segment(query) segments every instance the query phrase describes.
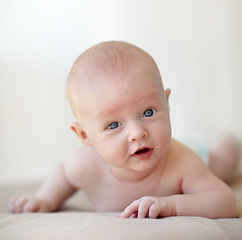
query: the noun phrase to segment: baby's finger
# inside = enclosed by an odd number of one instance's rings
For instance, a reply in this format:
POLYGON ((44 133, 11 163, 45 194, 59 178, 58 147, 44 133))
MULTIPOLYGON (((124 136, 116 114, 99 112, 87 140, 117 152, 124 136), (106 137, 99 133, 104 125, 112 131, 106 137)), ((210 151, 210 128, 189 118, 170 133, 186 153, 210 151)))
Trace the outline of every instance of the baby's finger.
POLYGON ((40 207, 39 205, 40 205, 38 200, 34 198, 30 198, 29 200, 25 205, 23 209, 24 212, 36 212, 38 211, 40 207))
POLYGON ((24 205, 25 205, 29 198, 27 196, 23 196, 19 198, 18 198, 15 203, 15 211, 16 213, 20 213, 23 212, 24 205))
POLYGON ((124 213, 121 213, 120 218, 128 218, 132 216, 133 214, 137 214, 139 206, 139 202, 141 201, 137 200, 133 202, 122 212, 124 213))
POLYGON ((148 214, 150 207, 154 202, 154 200, 152 199, 145 198, 144 200, 143 198, 139 205, 138 212, 138 218, 145 218, 148 214))
POLYGON ((15 207, 15 203, 18 198, 15 196, 13 197, 12 197, 9 199, 8 206, 10 212, 14 213, 15 207))
POLYGON ((154 219, 156 218, 161 214, 162 210, 160 205, 156 203, 155 203, 151 205, 149 211, 149 218, 153 218, 154 219))
POLYGON ((137 212, 133 214, 129 217, 132 218, 137 218, 138 216, 138 212, 137 212))
POLYGON ((158 201, 157 201, 150 207, 149 212, 149 217, 151 218, 164 217, 171 216, 175 216, 176 214, 176 207, 175 203, 167 198, 163 198, 162 200, 158 201))

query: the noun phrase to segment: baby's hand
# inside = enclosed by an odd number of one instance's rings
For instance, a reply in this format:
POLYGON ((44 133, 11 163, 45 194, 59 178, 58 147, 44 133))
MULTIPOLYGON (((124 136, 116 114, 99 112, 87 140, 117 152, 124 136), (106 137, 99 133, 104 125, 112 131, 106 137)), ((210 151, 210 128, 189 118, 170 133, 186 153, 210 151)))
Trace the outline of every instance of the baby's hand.
POLYGON ((8 205, 9 207, 9 211, 13 213, 33 212, 48 212, 49 210, 48 204, 44 200, 34 197, 26 196, 23 196, 19 197, 12 197, 9 201, 8 205))
POLYGON ((131 203, 124 211, 119 217, 120 218, 146 218, 144 217, 155 218, 160 217, 175 216, 176 214, 176 206, 174 202, 175 201, 173 201, 167 197, 160 198, 158 197, 152 197, 146 196, 148 197, 143 197, 131 203))

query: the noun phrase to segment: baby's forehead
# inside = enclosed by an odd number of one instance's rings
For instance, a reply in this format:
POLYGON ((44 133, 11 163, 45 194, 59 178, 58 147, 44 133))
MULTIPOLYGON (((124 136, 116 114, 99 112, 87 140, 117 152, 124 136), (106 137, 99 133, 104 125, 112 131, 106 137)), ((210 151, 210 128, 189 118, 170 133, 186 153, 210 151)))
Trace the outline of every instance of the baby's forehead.
POLYGON ((70 72, 67 82, 67 95, 70 103, 74 104, 79 97, 81 93, 85 92, 86 88, 91 89, 99 87, 101 91, 105 89, 101 89, 102 83, 108 80, 108 84, 115 84, 115 80, 124 79, 127 74, 131 69, 136 68, 145 68, 149 69, 156 74, 161 81, 158 68, 155 62, 151 56, 147 53, 141 49, 133 45, 123 42, 108 42, 104 43, 98 44, 90 48, 78 57, 73 66, 70 72), (74 102, 74 98, 76 99, 74 102))

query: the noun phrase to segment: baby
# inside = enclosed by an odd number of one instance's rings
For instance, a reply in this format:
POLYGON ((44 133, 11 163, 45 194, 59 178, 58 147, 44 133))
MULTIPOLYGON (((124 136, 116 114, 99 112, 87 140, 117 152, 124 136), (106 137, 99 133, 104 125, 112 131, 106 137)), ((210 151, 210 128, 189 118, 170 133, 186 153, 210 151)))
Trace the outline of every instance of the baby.
POLYGON ((67 81, 66 93, 76 121, 71 124, 71 128, 85 146, 76 151, 56 169, 52 176, 43 184, 35 196, 31 197, 12 197, 9 202, 9 208, 11 212, 48 212, 58 210, 63 202, 77 190, 83 190, 87 195, 96 211, 110 211, 121 212, 120 218, 136 217, 141 218, 153 218, 171 216, 202 216, 210 218, 216 218, 237 217, 237 211, 235 198, 231 189, 222 181, 214 175, 197 155, 188 148, 172 138, 168 104, 170 89, 164 90, 160 74, 156 64, 151 56, 136 46, 122 42, 105 42, 94 46, 86 51, 77 59, 72 68, 67 81))

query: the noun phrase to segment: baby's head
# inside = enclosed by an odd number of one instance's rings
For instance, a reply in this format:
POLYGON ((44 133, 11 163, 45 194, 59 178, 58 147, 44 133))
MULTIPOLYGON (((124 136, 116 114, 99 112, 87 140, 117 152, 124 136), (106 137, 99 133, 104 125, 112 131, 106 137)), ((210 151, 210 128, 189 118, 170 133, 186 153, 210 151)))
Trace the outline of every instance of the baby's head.
MULTIPOLYGON (((133 123, 139 123, 138 119, 145 118, 144 124, 150 124, 150 120, 154 122, 152 126, 156 126, 156 118, 161 121, 157 124, 158 129, 161 124, 162 132, 160 132, 161 142, 165 141, 169 143, 170 135, 170 126, 168 105, 169 89, 165 92, 157 65, 151 56, 141 49, 133 45, 123 42, 105 42, 92 47, 79 56, 72 68, 67 81, 66 91, 68 99, 77 123, 72 123, 71 127, 75 132, 84 144, 91 145, 99 149, 102 140, 103 145, 109 136, 113 143, 117 140, 114 136, 114 132, 118 132, 124 138, 126 133, 129 140, 134 142, 138 136, 131 136, 134 129, 136 135, 143 134, 140 126, 145 129, 142 124, 138 127, 133 123), (124 129, 125 125, 125 131, 119 129, 124 129)), ((150 142, 151 146, 155 140, 154 139, 150 142)))
MULTIPOLYGON (((164 89, 158 67, 152 57, 147 53, 141 49, 129 43, 118 41, 112 41, 110 42, 105 42, 95 45, 87 50, 79 56, 73 65, 67 80, 66 88, 66 92, 68 100, 74 115, 77 121, 81 120, 83 116, 80 110, 86 106, 87 102, 83 102, 86 96, 87 90, 94 90, 94 86, 99 91, 105 91, 104 85, 107 84, 112 87, 119 81, 122 85, 128 82, 127 77, 130 71, 135 68, 140 68, 149 69, 149 71, 153 73, 154 77, 151 79, 146 79, 146 81, 155 81, 158 89, 163 93, 164 89)), ((167 90, 166 94, 168 99, 170 91, 167 90)))

